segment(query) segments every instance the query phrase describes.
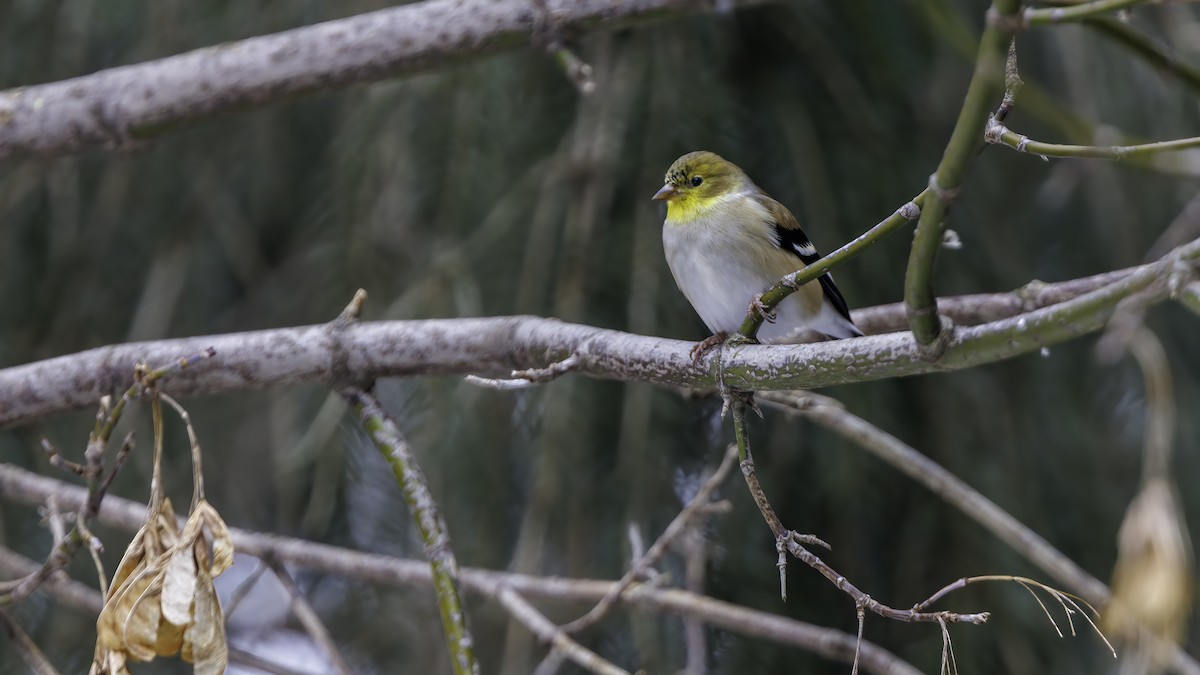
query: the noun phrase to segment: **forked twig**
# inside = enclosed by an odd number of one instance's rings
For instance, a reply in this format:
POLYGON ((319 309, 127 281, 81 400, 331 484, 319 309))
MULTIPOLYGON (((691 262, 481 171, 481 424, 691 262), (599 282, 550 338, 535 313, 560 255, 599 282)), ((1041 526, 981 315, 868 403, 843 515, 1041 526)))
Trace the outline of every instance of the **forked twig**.
POLYGON ((955 590, 959 590, 971 584, 985 582, 1011 582, 1019 584, 1033 596, 1060 637, 1065 637, 1048 608, 1035 592, 1035 588, 1047 593, 1059 603, 1063 610, 1072 636, 1076 634, 1072 616, 1077 613, 1084 618, 1104 643, 1115 658, 1117 653, 1113 646, 1092 618, 1099 619, 1099 613, 1091 603, 1073 594, 1062 591, 1030 578, 1011 575, 984 575, 980 576, 961 578, 940 589, 927 599, 914 605, 914 611, 923 611, 931 605, 955 590))
MULTIPOLYGON (((727 404, 731 406, 742 471, 750 492, 764 519, 776 538, 778 548, 783 549, 815 570, 852 598, 856 604, 886 618, 907 622, 961 623, 982 624, 988 620, 990 613, 959 613, 946 611, 924 612, 917 609, 900 610, 878 602, 862 591, 817 556, 805 548, 804 544, 829 546, 813 535, 804 535, 785 528, 771 506, 757 478, 747 435, 745 419, 746 400, 744 395, 727 397, 727 404)), ((781 578, 782 580, 785 566, 781 564, 781 578)), ((781 555, 782 563, 786 563, 786 557, 781 555)))
POLYGON ((568 633, 577 632, 593 625, 605 616, 628 588, 645 575, 646 571, 662 556, 675 538, 685 531, 692 518, 699 514, 709 502, 710 496, 728 475, 737 456, 737 447, 730 445, 721 463, 688 504, 672 521, 646 553, 634 561, 624 575, 588 613, 566 625, 561 629, 568 633))

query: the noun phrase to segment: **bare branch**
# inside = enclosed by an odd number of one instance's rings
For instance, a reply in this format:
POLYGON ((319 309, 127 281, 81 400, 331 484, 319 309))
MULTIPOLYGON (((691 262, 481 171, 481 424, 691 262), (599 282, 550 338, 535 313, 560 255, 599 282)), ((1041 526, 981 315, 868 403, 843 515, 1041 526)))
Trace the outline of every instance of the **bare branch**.
POLYGON ((503 586, 495 594, 496 598, 506 610, 542 640, 586 670, 599 675, 631 675, 628 671, 617 667, 572 639, 565 631, 551 622, 509 586, 503 586))
POLYGON ((1108 146, 1064 145, 1037 141, 1009 129, 994 118, 990 118, 985 128, 984 137, 987 143, 1007 146, 1018 151, 1040 156, 1044 159, 1048 157, 1071 158, 1093 158, 1118 160, 1167 152, 1173 152, 1200 148, 1200 136, 1134 145, 1108 146))
MULTIPOLYGON (((711 626, 744 635, 792 645, 830 659, 851 663, 855 654, 856 636, 750 609, 682 590, 656 588, 643 584, 628 588, 620 602, 646 611, 670 613, 696 618, 711 626)), ((363 580, 389 586, 430 586, 433 582, 428 562, 359 552, 303 540, 273 535, 265 535, 229 528, 237 550, 253 556, 282 561, 294 566, 363 580)), ((458 577, 467 591, 490 595, 502 586, 511 587, 525 597, 559 601, 596 603, 612 589, 614 581, 569 579, 492 571, 475 568, 460 568, 458 577)), ((78 508, 85 500, 87 490, 9 465, 0 464, 0 498, 26 504, 42 504, 50 494, 57 494, 64 508, 78 508)), ((110 495, 103 502, 97 520, 132 533, 145 523, 146 505, 110 495)), ((893 675, 918 675, 919 671, 872 642, 861 643, 861 665, 869 672, 893 675)))
POLYGON ((0 627, 8 636, 11 643, 35 675, 58 675, 58 671, 51 665, 43 653, 24 630, 14 622, 7 612, 0 610, 0 627))
POLYGON ((745 396, 735 396, 730 402, 733 413, 734 426, 742 472, 750 492, 766 523, 776 538, 780 559, 779 564, 782 596, 786 601, 786 586, 784 550, 822 575, 838 589, 854 600, 856 608, 870 610, 883 617, 904 622, 958 623, 983 624, 989 619, 989 613, 924 612, 915 607, 907 610, 897 609, 879 602, 858 588, 817 556, 806 549, 804 543, 829 546, 812 535, 804 535, 785 528, 770 504, 757 478, 745 426, 745 411, 747 404, 745 396))
POLYGON ((738 454, 736 446, 730 446, 717 470, 709 477, 686 506, 672 521, 646 553, 638 557, 611 591, 591 610, 585 615, 563 627, 564 631, 568 633, 578 632, 594 624, 602 618, 620 598, 621 594, 645 574, 648 569, 662 556, 673 541, 686 530, 691 520, 707 505, 712 494, 728 475, 738 454))
POLYGON ((1151 0, 1094 0, 1090 2, 1083 2, 1067 7, 1035 8, 1027 8, 1022 15, 1022 21, 1027 26, 1049 25, 1075 21, 1083 21, 1103 14, 1107 14, 1127 9, 1135 5, 1147 3, 1151 0))
POLYGON ((330 332, 327 324, 203 337, 115 345, 0 370, 0 427, 24 423, 50 414, 92 405, 106 393, 129 384, 132 363, 175 359, 177 355, 214 347, 222 357, 194 364, 171 375, 171 393, 176 396, 209 394, 318 380, 336 386, 390 376, 489 373, 544 367, 578 353, 575 371, 595 377, 709 389, 723 385, 744 390, 794 390, 964 368, 1024 354, 1100 329, 1122 299, 1138 292, 1146 302, 1160 302, 1171 295, 1169 280, 1190 269, 1200 257, 1199 239, 1174 249, 1158 262, 1130 269, 1118 278, 1102 277, 1076 282, 1076 290, 1088 290, 1065 301, 980 325, 958 328, 946 335, 941 358, 931 362, 908 334, 892 334, 801 345, 748 345, 722 349, 720 360, 708 355, 697 368, 688 354, 692 343, 644 336, 533 317, 513 317, 355 323, 330 332))
POLYGON ((983 526, 1041 569, 1095 604, 1104 604, 1110 595, 1104 583, 1087 573, 1043 538, 950 472, 903 442, 845 409, 834 399, 805 392, 767 392, 758 397, 767 405, 795 413, 812 420, 854 442, 916 481, 983 526))
MULTIPOLYGON (((94 616, 99 614, 103 605, 102 597, 95 589, 62 575, 51 577, 39 589, 62 603, 79 609, 94 616)), ((8 576, 26 577, 36 573, 42 564, 19 554, 7 548, 0 547, 0 572, 8 576)))
POLYGON ((1005 85, 1005 59, 1015 18, 1020 8, 1020 0, 994 0, 988 11, 988 23, 980 40, 973 76, 963 101, 956 124, 937 169, 930 179, 930 194, 918 220, 907 268, 904 295, 910 324, 916 339, 921 345, 934 345, 945 329, 939 320, 937 300, 934 291, 933 274, 937 252, 943 239, 946 212, 961 186, 966 167, 981 144, 981 136, 989 106, 999 97, 1005 85))
POLYGON ((356 409, 361 425, 391 467, 413 520, 419 531, 434 580, 434 588, 453 669, 456 675, 479 674, 479 668, 474 653, 474 645, 461 598, 457 573, 458 565, 450 543, 448 530, 416 459, 393 420, 369 392, 348 387, 342 394, 356 409))
MULTIPOLYGON (((711 5, 693 0, 636 0, 615 4, 608 0, 427 0, 269 35, 209 47, 145 63, 114 68, 69 80, 0 91, 0 157, 13 154, 63 154, 97 146, 130 148, 151 137, 210 116, 291 98, 304 93, 337 90, 353 85, 421 71, 468 57, 477 57, 529 45, 541 21, 550 17, 557 32, 618 28, 635 21, 697 11, 711 5)), ((735 0, 736 7, 759 4, 765 0, 735 0)))
POLYGON ((315 610, 305 597, 302 591, 282 564, 275 561, 268 561, 271 570, 292 598, 292 612, 314 642, 321 647, 329 658, 336 672, 340 675, 348 675, 352 671, 345 661, 326 627, 315 610))

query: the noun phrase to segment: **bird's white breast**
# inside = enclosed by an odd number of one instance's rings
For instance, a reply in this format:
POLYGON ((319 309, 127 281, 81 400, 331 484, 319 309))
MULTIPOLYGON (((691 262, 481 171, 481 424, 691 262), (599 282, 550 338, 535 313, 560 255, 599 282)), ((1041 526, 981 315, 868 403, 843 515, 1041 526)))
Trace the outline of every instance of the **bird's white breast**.
MULTIPOLYGON (((775 246, 768 213, 754 202, 741 201, 738 215, 729 213, 728 201, 744 195, 732 195, 717 203, 703 216, 683 224, 664 223, 663 240, 666 259, 677 284, 709 329, 715 333, 736 331, 745 317, 752 297, 779 281, 761 270, 761 245, 775 246), (762 213, 747 219, 747 207, 760 209, 762 213), (742 225, 731 225, 738 216, 742 221, 742 225)), ((799 302, 786 302, 778 310, 778 322, 763 324, 759 334, 763 340, 778 339, 794 333, 810 321, 799 302)))

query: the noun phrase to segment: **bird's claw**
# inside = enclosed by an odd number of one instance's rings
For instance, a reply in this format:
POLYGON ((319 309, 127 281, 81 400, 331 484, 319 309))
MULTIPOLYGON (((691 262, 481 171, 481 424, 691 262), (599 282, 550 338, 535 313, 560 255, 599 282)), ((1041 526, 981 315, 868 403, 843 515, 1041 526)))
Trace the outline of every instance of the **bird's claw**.
POLYGON ((719 331, 693 346, 690 351, 691 358, 694 366, 698 366, 700 361, 706 353, 715 347, 723 345, 733 347, 750 344, 759 344, 756 339, 747 337, 737 332, 730 333, 723 331, 719 331))
POLYGON ((762 293, 753 296, 750 301, 749 312, 756 313, 765 321, 769 323, 774 323, 777 318, 776 312, 767 308, 762 302, 762 293))
POLYGON ((691 348, 690 354, 693 366, 698 366, 699 362, 706 352, 723 343, 729 335, 725 331, 720 331, 699 342, 691 348))

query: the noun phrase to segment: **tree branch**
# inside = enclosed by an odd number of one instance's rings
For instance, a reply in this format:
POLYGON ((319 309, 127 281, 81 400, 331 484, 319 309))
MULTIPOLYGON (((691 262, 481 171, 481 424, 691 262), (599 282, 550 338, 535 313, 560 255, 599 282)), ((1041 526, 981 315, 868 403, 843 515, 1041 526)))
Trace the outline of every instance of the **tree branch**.
POLYGON ((1172 49, 1160 44, 1148 35, 1125 22, 1110 16, 1096 16, 1084 20, 1084 26, 1091 28, 1117 42, 1159 70, 1175 77, 1185 84, 1194 92, 1200 92, 1200 68, 1181 56, 1172 49))
MULTIPOLYGON (((167 131, 218 114, 274 102, 317 91, 327 91, 429 69, 469 57, 477 57, 529 45, 541 27, 550 22, 557 33, 619 27, 638 20, 664 17, 710 7, 713 3, 690 0, 629 0, 615 4, 608 0, 427 0, 420 2, 201 49, 145 63, 114 68, 60 82, 22 87, 0 92, 0 157, 15 154, 66 154, 98 146, 124 148, 167 131)), ((747 7, 766 0, 727 0, 727 7, 747 7)))
POLYGON ((456 559, 451 546, 448 530, 411 448, 401 435, 395 423, 373 396, 364 390, 348 388, 342 394, 355 408, 361 425, 391 467, 413 521, 419 531, 434 580, 434 587, 453 670, 456 675, 478 675, 479 669, 474 653, 474 642, 466 624, 467 618, 460 595, 456 559))
POLYGON ((1149 0, 1096 0, 1065 7, 1058 7, 1038 9, 1026 9, 1021 17, 1026 26, 1049 25, 1074 21, 1082 21, 1099 15, 1111 13, 1127 9, 1137 4, 1145 4, 1149 0))
POLYGON ((980 145, 989 106, 997 99, 1004 84, 1005 56, 1021 0, 995 0, 987 13, 988 21, 980 41, 974 73, 952 134, 936 172, 930 178, 930 195, 922 209, 915 232, 905 279, 905 301, 913 334, 920 345, 930 345, 942 334, 933 282, 933 272, 937 251, 943 240, 945 213, 960 187, 967 164, 980 145))
POLYGON ((803 286, 857 255, 887 235, 919 216, 923 205, 931 190, 927 188, 866 232, 801 270, 789 274, 763 293, 759 300, 763 310, 750 310, 737 331, 742 335, 751 338, 755 337, 766 315, 788 296, 803 286))
MULTIPOLYGON (((712 626, 744 635, 796 646, 826 658, 851 663, 855 650, 855 636, 680 590, 655 588, 636 583, 622 594, 621 602, 647 611, 670 613, 697 618, 712 626)), ((229 528, 237 551, 261 558, 281 561, 295 566, 390 586, 432 585, 433 579, 428 563, 345 549, 293 538, 255 533, 229 528)), ((510 588, 528 598, 594 603, 603 598, 615 585, 613 581, 565 579, 494 571, 475 568, 461 568, 458 575, 465 590, 491 597, 502 587, 510 588)), ((0 499, 37 506, 55 494, 65 509, 77 509, 85 500, 87 490, 6 464, 0 464, 0 499)), ((146 505, 111 495, 103 503, 96 520, 132 533, 145 523, 146 505)), ((916 669, 874 643, 863 642, 860 654, 862 665, 871 672, 892 675, 919 675, 916 669)))
POLYGON ((985 142, 1004 145, 1019 151, 1047 157, 1076 158, 1091 158, 1119 160, 1128 157, 1137 157, 1160 153, 1186 150, 1200 147, 1200 136, 1134 145, 1112 146, 1067 145, 1042 142, 1033 140, 1026 136, 1013 131, 994 119, 989 119, 985 129, 985 142))
POLYGON ((1200 259, 1200 239, 1172 251, 1158 261, 1115 274, 1068 282, 1068 288, 1087 291, 1054 305, 947 332, 939 361, 928 361, 909 333, 896 333, 812 344, 784 345, 748 345, 722 349, 719 359, 710 356, 694 367, 688 352, 692 343, 638 335, 535 317, 512 317, 355 323, 333 332, 323 325, 116 345, 0 370, 0 428, 25 423, 48 415, 91 405, 100 397, 129 385, 133 364, 143 360, 158 362, 212 348, 218 356, 173 373, 168 386, 173 396, 211 394, 318 380, 336 388, 381 377, 483 373, 545 367, 572 354, 578 356, 575 371, 595 377, 707 389, 723 386, 744 390, 806 389, 924 373, 950 371, 1010 358, 1100 329, 1121 300, 1135 293, 1148 304, 1169 298, 1173 282, 1189 282, 1196 259, 1200 259))
POLYGON ((505 609, 540 639, 584 669, 597 675, 630 675, 629 671, 620 668, 580 644, 570 637, 566 631, 554 624, 509 586, 502 586, 496 594, 496 598, 505 609))

